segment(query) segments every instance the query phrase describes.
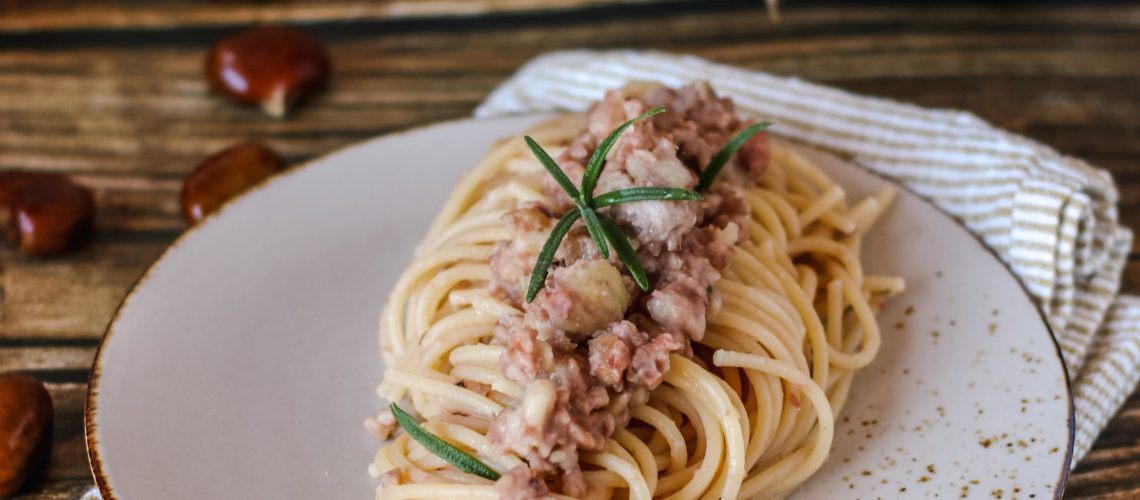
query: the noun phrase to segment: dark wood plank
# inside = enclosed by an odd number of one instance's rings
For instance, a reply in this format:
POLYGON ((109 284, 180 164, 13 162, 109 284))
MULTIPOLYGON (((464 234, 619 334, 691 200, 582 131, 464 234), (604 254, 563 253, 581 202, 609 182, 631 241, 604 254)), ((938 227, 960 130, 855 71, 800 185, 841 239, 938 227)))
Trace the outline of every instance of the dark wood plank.
MULTIPOLYGON (((1122 291, 1126 293, 1134 294, 1140 294, 1140 255, 1134 253, 1130 259, 1124 273, 1122 283, 1122 291)), ((1140 225, 1133 225, 1128 226, 1135 232, 1140 233, 1140 225)))
POLYGON ((172 236, 162 235, 156 237, 101 234, 93 243, 68 258, 39 259, 22 256, 7 248, 0 250, 0 260, 4 265, 0 278, 3 302, 0 306, 0 339, 23 340, 25 344, 63 339, 88 339, 87 351, 82 347, 64 346, 53 358, 35 361, 35 357, 44 355, 41 351, 0 350, 0 365, 5 369, 14 368, 3 361, 4 355, 23 358, 21 368, 80 368, 84 366, 83 358, 92 356, 90 349, 101 335, 127 290, 165 247, 172 236))
POLYGON ((1126 403, 1102 434, 1093 449, 1071 475, 1066 494, 1072 498, 1127 499, 1140 498, 1140 392, 1136 392, 1126 403))
MULTIPOLYGON (((147 29, 277 22, 323 22, 350 19, 365 21, 448 17, 469 18, 477 16, 511 14, 625 4, 664 3, 678 0, 474 0, 458 2, 445 0, 298 0, 267 2, 253 0, 219 1, 164 0, 160 1, 125 0, 96 0, 81 2, 70 0, 25 0, 0 3, 0 30, 21 31, 78 29, 147 29)), ((979 21, 997 24, 1009 23, 1013 16, 1032 18, 1043 23, 1067 25, 1076 22, 1128 23, 1136 21, 1136 12, 1117 9, 1110 11, 1081 5, 1065 7, 1024 5, 1002 11, 1005 15, 994 16, 983 9, 910 6, 900 2, 873 2, 874 9, 839 7, 835 2, 780 1, 782 18, 789 22, 800 20, 835 22, 878 20, 908 20, 918 12, 927 12, 933 17, 947 21, 979 21), (787 19, 792 12, 797 14, 797 19, 787 19)), ((758 4, 767 0, 736 0, 738 4, 758 4)))
MULTIPOLYGON (((1140 498, 1140 390, 1137 390, 1126 402, 1099 437, 1093 448, 1071 475, 1066 494, 1070 498, 1123 499, 1140 498)), ((1122 288, 1129 293, 1140 293, 1140 255, 1135 257, 1126 268, 1122 288)), ((1133 230, 1140 230, 1140 226, 1132 224, 1133 230)))
MULTIPOLYGON (((494 16, 422 19, 450 1, 373 2, 296 0, 286 3, 107 0, 0 3, 0 167, 68 172, 97 190, 100 209, 97 239, 76 254, 56 259, 31 259, 0 248, 0 370, 25 369, 50 382, 57 409, 57 445, 44 479, 29 486, 27 497, 75 498, 90 486, 82 440, 83 379, 98 340, 122 296, 182 228, 176 197, 181 176, 203 157, 237 140, 261 137, 296 163, 387 131, 468 115, 481 98, 525 61, 544 51, 571 47, 650 48, 693 53, 735 65, 802 77, 863 93, 934 106, 967 109, 1004 128, 1034 137, 1110 170, 1120 183, 1122 220, 1140 231, 1140 5, 1078 7, 1036 4, 1015 7, 957 6, 852 6, 807 0, 785 3, 783 23, 772 25, 759 1, 734 3, 678 1, 665 7, 632 1, 618 7, 593 7, 603 0, 558 0, 561 12, 531 12, 537 0, 491 0, 464 5, 469 9, 498 10, 494 16), (284 121, 268 119, 252 109, 233 106, 210 95, 200 75, 204 50, 229 26, 259 20, 285 20, 310 23, 304 28, 329 41, 337 66, 332 88, 284 121), (177 26, 172 30, 138 30, 158 26, 177 26), (357 22, 323 23, 352 16, 357 22)), ((1138 498, 1140 489, 1140 395, 1133 396, 1074 474, 1067 495, 1073 498, 1138 498)), ((1128 267, 1124 289, 1140 294, 1140 260, 1128 267)))
POLYGON ((267 2, 251 0, 198 2, 185 0, 172 0, 157 2, 133 0, 102 0, 83 2, 68 0, 40 0, 24 2, 17 1, 0 4, 0 30, 48 30, 87 28, 166 28, 193 25, 237 24, 279 22, 308 22, 338 20, 346 18, 367 19, 397 19, 436 16, 471 16, 488 14, 521 12, 543 9, 566 9, 608 4, 636 2, 646 0, 477 0, 456 2, 448 0, 298 0, 278 2, 267 2))

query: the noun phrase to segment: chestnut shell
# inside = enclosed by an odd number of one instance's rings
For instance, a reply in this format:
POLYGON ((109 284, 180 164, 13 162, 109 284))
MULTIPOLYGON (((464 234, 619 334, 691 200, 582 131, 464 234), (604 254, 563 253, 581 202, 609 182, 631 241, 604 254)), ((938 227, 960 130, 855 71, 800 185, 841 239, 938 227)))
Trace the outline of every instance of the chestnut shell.
POLYGON ((316 93, 327 85, 332 69, 331 59, 324 44, 315 38, 297 29, 285 26, 257 26, 220 39, 214 44, 207 56, 205 73, 212 89, 216 92, 238 102, 260 105, 267 114, 276 117, 284 117, 292 106, 316 93))
POLYGON ((34 475, 46 460, 50 451, 54 413, 54 408, 50 395, 42 383, 32 377, 17 373, 0 374, 0 496, 6 497, 18 491, 27 478, 34 475))
POLYGON ((253 141, 240 143, 225 149, 207 158, 184 178, 180 194, 182 214, 188 223, 195 224, 219 208, 231 199, 285 168, 287 164, 280 156, 265 144, 253 141))
POLYGON ((60 173, 11 171, 0 173, 0 219, 7 239, 18 246, 22 252, 33 255, 49 255, 61 253, 77 245, 89 236, 94 226, 95 202, 91 190, 74 182, 67 176, 60 173))

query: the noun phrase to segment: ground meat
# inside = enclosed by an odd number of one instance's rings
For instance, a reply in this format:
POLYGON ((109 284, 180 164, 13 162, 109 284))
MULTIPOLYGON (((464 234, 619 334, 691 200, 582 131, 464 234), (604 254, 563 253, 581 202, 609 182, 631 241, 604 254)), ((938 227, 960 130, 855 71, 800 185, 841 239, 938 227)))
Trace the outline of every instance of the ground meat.
POLYGON ((574 354, 557 354, 548 380, 531 382, 520 407, 503 410, 491 423, 488 435, 489 442, 501 452, 512 452, 526 459, 532 469, 542 472, 552 471, 556 468, 566 471, 578 470, 578 450, 602 450, 606 439, 616 427, 615 416, 605 411, 596 411, 605 408, 609 401, 608 390, 589 375, 586 363, 574 354), (551 384, 547 391, 544 384, 551 384))
POLYGON ((648 341, 649 337, 645 332, 639 331, 631 321, 622 321, 610 325, 605 329, 596 333, 590 340, 588 344, 590 373, 603 383, 620 391, 623 387, 626 371, 629 368, 633 352, 648 341))
POLYGON ((682 340, 671 334, 666 333, 658 336, 649 342, 638 348, 633 357, 627 378, 631 383, 636 384, 649 390, 655 389, 663 380, 670 367, 669 354, 682 348, 684 344, 682 340))
POLYGON ((599 176, 594 192, 594 196, 598 196, 602 194, 629 188, 635 186, 634 180, 623 170, 613 169, 603 169, 599 176))
POLYGON ((637 329, 630 320, 614 324, 598 334, 589 341, 590 374, 606 385, 617 389, 622 396, 633 395, 628 391, 623 391, 623 380, 627 380, 636 386, 650 390, 654 389, 660 384, 669 368, 669 353, 679 350, 686 344, 670 333, 659 334, 650 342, 648 334, 637 329))
POLYGON ((639 185, 665 187, 675 187, 689 189, 695 187, 697 180, 696 175, 678 160, 670 144, 666 143, 657 147, 653 152, 642 149, 631 151, 625 163, 625 168, 631 178, 639 185))
MULTIPOLYGON (((639 330, 645 333, 647 339, 653 339, 662 335, 674 335, 674 333, 666 330, 662 325, 655 321, 646 314, 638 312, 630 316, 629 321, 636 325, 639 330)), ((690 342, 682 342, 683 346, 674 352, 682 356, 691 358, 693 353, 690 342)))
POLYGON ((501 370, 506 377, 512 380, 523 382, 534 380, 539 374, 549 371, 553 365, 553 349, 549 343, 539 340, 537 330, 526 324, 519 317, 504 315, 497 323, 494 329, 496 343, 504 347, 500 360, 501 370))
MULTIPOLYGON (((737 117, 732 99, 718 97, 707 82, 698 82, 675 89, 661 87, 643 97, 646 106, 664 106, 667 111, 654 117, 653 124, 664 133, 669 134, 676 145, 678 157, 692 169, 699 171, 709 164, 713 156, 737 133, 752 123, 737 117)), ((756 181, 765 171, 769 161, 769 147, 767 134, 762 132, 746 142, 731 163, 732 168, 726 169, 717 177, 738 184, 756 181)))
POLYGON ((659 287, 652 292, 646 304, 646 309, 650 317, 668 331, 678 332, 694 340, 699 340, 703 337, 705 329, 705 314, 708 298, 707 288, 702 282, 689 276, 681 275, 671 282, 659 287))
POLYGON ((728 186, 722 183, 717 185, 708 192, 704 193, 704 199, 702 203, 703 216, 700 225, 704 226, 711 225, 720 228, 724 228, 730 223, 735 223, 739 231, 747 227, 751 213, 751 209, 739 188, 728 186))
POLYGON ((747 179, 751 181, 758 180, 766 170, 770 160, 770 145, 767 134, 761 133, 749 139, 739 150, 735 160, 741 166, 747 174, 747 179))
POLYGON ((642 386, 631 384, 627 384, 626 389, 612 396, 609 403, 604 410, 613 416, 615 421, 619 427, 624 427, 630 421, 630 410, 634 407, 642 405, 648 401, 650 390, 642 386))
MULTIPOLYGON (((640 108, 636 107, 632 108, 633 114, 629 115, 626 110, 626 102, 617 92, 610 92, 587 112, 589 128, 573 140, 566 150, 555 160, 566 175, 576 186, 580 186, 585 166, 599 143, 619 125, 641 113, 640 108)), ((548 176, 543 179, 542 185, 544 194, 549 198, 553 209, 563 212, 573 207, 573 203, 559 184, 552 177, 548 176)), ((621 178, 621 169, 612 168, 608 164, 599 179, 595 194, 603 193, 623 185, 621 178)))
MULTIPOLYGON (((543 178, 542 185, 543 191, 550 201, 552 209, 560 213, 567 211, 575 206, 569 196, 557 181, 551 176, 547 176, 543 178)), ((566 159, 564 156, 556 159, 556 162, 574 185, 579 187, 584 174, 584 169, 585 161, 580 162, 566 159)))
MULTIPOLYGON (((608 404, 609 396, 605 387, 601 385, 589 374, 587 361, 581 356, 575 353, 561 356, 556 360, 554 368, 549 375, 549 379, 555 382, 557 386, 562 392, 559 393, 559 401, 568 405, 571 411, 583 414, 588 414, 608 404)), ((603 426, 603 435, 607 436, 611 433, 604 430, 605 426, 612 430, 612 425, 603 426)))
POLYGON ((497 243, 489 261, 492 277, 492 289, 509 298, 512 302, 520 303, 528 286, 528 282, 539 253, 554 223, 548 212, 538 203, 530 203, 505 214, 502 220, 511 237, 497 243))
POLYGON ((629 347, 631 351, 636 348, 649 341, 651 335, 639 329, 638 325, 632 321, 626 320, 609 325, 607 328, 596 333, 597 336, 612 336, 618 338, 629 347))
POLYGON ((673 251, 677 249, 685 233, 693 227, 698 217, 693 202, 645 201, 620 205, 613 210, 616 219, 644 244, 644 248, 653 255, 658 255, 663 250, 673 251))
POLYGON ((677 252, 664 254, 655 259, 643 258, 647 269, 658 275, 653 290, 645 304, 645 310, 652 319, 668 331, 682 334, 693 340, 702 340, 706 326, 706 315, 711 303, 710 299, 711 287, 720 277, 719 269, 727 265, 735 246, 740 240, 740 233, 735 223, 730 221, 723 230, 713 225, 703 226, 686 234, 683 247, 677 252))
MULTIPOLYGON (((640 244, 656 254, 663 250, 677 250, 684 235, 694 227, 698 221, 699 204, 694 202, 660 201, 648 201, 618 205, 610 211, 622 226, 628 227, 640 244)), ((673 187, 688 189, 695 187, 697 178, 694 173, 682 164, 671 147, 659 147, 652 152, 642 149, 629 153, 623 166, 635 186, 673 187)))
POLYGON ((629 367, 631 354, 629 347, 617 337, 612 335, 602 335, 588 340, 590 373, 601 382, 609 386, 618 386, 623 381, 625 369, 629 367))
MULTIPOLYGON (((521 300, 536 257, 556 218, 574 205, 549 175, 542 182, 549 206, 526 205, 504 217, 511 239, 499 243, 492 259, 492 286, 523 311, 521 315, 505 315, 496 323, 494 342, 504 348, 500 363, 504 375, 526 387, 521 404, 503 411, 489 424, 488 440, 498 451, 515 453, 529 464, 513 469, 495 484, 504 498, 539 498, 549 494, 547 485, 573 497, 587 492, 578 462, 579 452, 603 450, 606 438, 630 421, 630 408, 645 403, 667 374, 671 355, 693 356, 691 341, 704 337, 708 313, 720 307, 714 285, 748 230, 751 210, 737 183, 752 182, 762 174, 770 156, 766 137, 759 136, 747 142, 700 202, 654 201, 629 203, 603 209, 623 228, 647 273, 652 291, 644 297, 613 252, 608 260, 602 258, 581 221, 572 228, 557 251, 544 287, 529 305, 521 300)), ((630 127, 614 144, 599 178, 594 195, 635 186, 694 188, 700 171, 730 138, 749 123, 735 115, 731 99, 718 97, 707 84, 699 83, 676 89, 661 88, 642 98, 626 99, 612 91, 588 111, 588 125, 556 160, 573 182, 579 184, 590 155, 615 127, 658 104, 668 111, 630 127)))
POLYGON ((495 485, 495 489, 499 494, 501 500, 544 500, 553 498, 550 494, 544 481, 533 473, 530 468, 525 465, 519 465, 502 475, 495 485))
MULTIPOLYGON (((706 273, 705 278, 709 285, 719 279, 719 274, 713 274, 714 270, 724 268, 728 263, 736 246, 742 239, 738 225, 734 222, 728 222, 724 228, 719 228, 713 225, 705 226, 686 235, 685 240, 685 249, 694 257, 706 260, 713 269, 708 271, 704 266, 700 266, 706 273)), ((693 263, 694 259, 689 257, 688 261, 693 263)))

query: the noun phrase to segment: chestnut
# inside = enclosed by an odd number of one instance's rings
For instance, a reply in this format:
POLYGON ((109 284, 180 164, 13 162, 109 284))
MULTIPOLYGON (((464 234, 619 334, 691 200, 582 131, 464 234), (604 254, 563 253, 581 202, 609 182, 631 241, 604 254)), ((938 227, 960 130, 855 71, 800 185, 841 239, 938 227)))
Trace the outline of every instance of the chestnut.
POLYGON ((50 451, 54 410, 51 398, 43 384, 30 376, 15 373, 0 374, 0 496, 7 497, 18 491, 21 486, 46 460, 50 451))
POLYGON ((3 225, 6 238, 25 253, 35 255, 48 255, 60 253, 76 245, 89 236, 94 225, 95 206, 93 194, 89 189, 72 181, 68 176, 56 173, 11 171, 0 173, 0 221, 3 225))
POLYGON ((217 41, 208 53, 205 70, 207 78, 213 90, 238 102, 260 105, 267 114, 279 118, 284 116, 291 106, 315 93, 327 85, 331 71, 331 61, 325 46, 318 40, 300 30, 284 26, 261 26, 250 28, 217 41))
POLYGON ((184 178, 181 190, 181 206, 183 215, 188 223, 195 224, 236 196, 265 179, 284 169, 287 163, 275 152, 260 142, 243 142, 223 150, 202 161, 197 167, 184 178))

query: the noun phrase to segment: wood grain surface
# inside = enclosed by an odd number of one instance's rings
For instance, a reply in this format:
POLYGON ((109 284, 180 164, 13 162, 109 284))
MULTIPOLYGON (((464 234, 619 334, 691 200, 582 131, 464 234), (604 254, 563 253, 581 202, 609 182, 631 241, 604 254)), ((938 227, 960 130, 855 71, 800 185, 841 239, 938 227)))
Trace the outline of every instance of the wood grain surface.
MULTIPOLYGON (((435 121, 467 116, 486 94, 525 61, 544 51, 574 47, 630 47, 694 53, 717 61, 811 80, 859 92, 932 106, 967 109, 1004 128, 1032 137, 1111 171, 1120 185, 1122 218, 1140 230, 1140 6, 1118 2, 1078 7, 1050 1, 1002 7, 946 2, 917 6, 888 2, 856 7, 839 2, 787 1, 780 24, 771 23, 761 2, 629 1, 607 6, 605 0, 365 1, 215 2, 113 0, 0 2, 0 168, 69 172, 98 192, 98 232, 95 240, 72 255, 50 259, 26 258, 5 247, 0 252, 0 370, 23 370, 48 382, 57 408, 56 444, 45 476, 27 487, 27 497, 75 498, 92 485, 82 438, 81 414, 88 370, 100 337, 117 305, 140 274, 184 228, 176 198, 182 176, 205 156, 241 139, 264 139, 295 163, 379 134, 435 121), (211 42, 237 25, 259 21, 294 21, 329 43, 336 67, 332 88, 284 120, 273 120, 250 108, 235 106, 210 95, 201 74, 204 54, 211 42)), ((1133 396, 1069 480, 1068 498, 1140 498, 1140 394, 1133 396)), ((1129 264, 1124 289, 1140 293, 1140 252, 1129 264)))

